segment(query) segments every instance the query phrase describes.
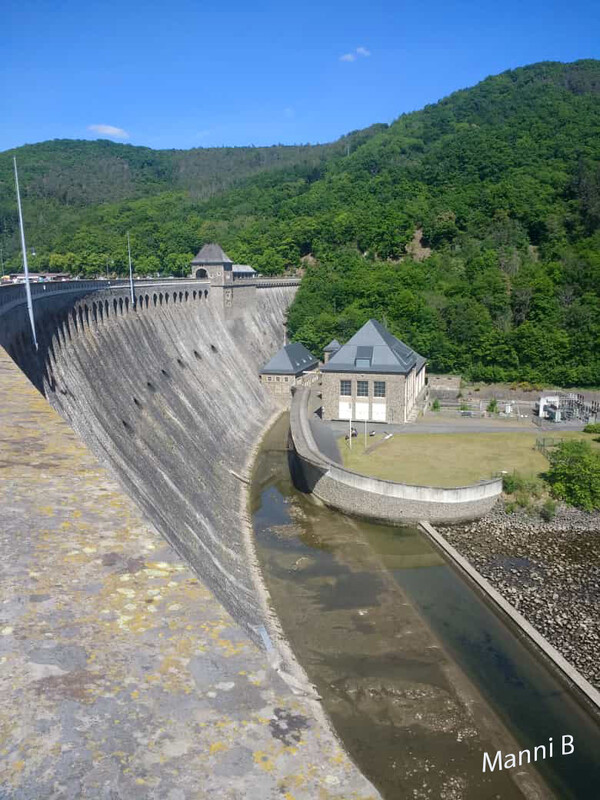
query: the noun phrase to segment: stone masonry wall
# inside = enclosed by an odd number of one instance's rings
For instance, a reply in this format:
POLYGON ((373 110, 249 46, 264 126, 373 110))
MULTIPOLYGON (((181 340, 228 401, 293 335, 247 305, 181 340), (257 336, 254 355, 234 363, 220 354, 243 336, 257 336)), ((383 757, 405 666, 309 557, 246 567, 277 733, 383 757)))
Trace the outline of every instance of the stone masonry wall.
POLYGON ((373 374, 341 373, 322 372, 322 379, 323 418, 329 420, 339 419, 339 400, 352 401, 354 407, 355 400, 368 400, 370 404, 382 402, 386 404, 386 422, 400 424, 405 422, 405 376, 391 374, 383 375, 373 374), (374 380, 386 382, 386 398, 374 398, 374 380), (357 398, 357 383, 361 379, 369 382, 369 397, 357 398), (346 397, 340 396, 340 383, 343 379, 351 381, 352 395, 346 397))
POLYGON ((307 388, 299 388, 294 395, 290 416, 291 437, 297 457, 294 478, 299 488, 313 494, 328 505, 347 514, 395 524, 409 524, 425 519, 437 522, 456 523, 479 518, 488 512, 496 502, 502 491, 502 483, 500 479, 482 482, 471 486, 450 489, 402 484, 368 477, 339 466, 319 450, 311 429, 308 408, 309 393, 307 388))

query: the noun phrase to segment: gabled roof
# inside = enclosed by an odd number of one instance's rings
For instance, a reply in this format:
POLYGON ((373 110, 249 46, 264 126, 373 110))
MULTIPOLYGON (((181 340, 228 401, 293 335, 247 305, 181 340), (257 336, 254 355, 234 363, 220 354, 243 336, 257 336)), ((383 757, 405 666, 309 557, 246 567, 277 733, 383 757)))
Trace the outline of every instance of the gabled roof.
POLYGON ((322 372, 395 373, 406 374, 415 368, 418 373, 427 360, 391 334, 376 320, 370 319, 350 340, 331 356, 328 362, 320 368, 322 372))
POLYGON ((271 360, 260 370, 260 374, 276 374, 297 375, 304 370, 311 369, 317 366, 319 362, 305 346, 300 343, 293 343, 285 346, 275 354, 271 360))
POLYGON ((204 244, 192 261, 191 264, 220 264, 226 262, 232 263, 232 261, 218 244, 214 243, 204 244))
POLYGON ((341 347, 340 343, 335 339, 334 339, 324 348, 324 352, 334 352, 338 351, 341 347))

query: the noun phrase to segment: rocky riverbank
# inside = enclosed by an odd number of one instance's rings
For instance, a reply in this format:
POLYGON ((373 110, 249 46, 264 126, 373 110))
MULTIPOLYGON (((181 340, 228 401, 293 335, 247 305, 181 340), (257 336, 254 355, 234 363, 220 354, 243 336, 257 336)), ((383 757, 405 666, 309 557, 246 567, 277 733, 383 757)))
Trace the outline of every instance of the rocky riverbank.
POLYGON ((503 595, 592 684, 600 689, 600 662, 597 657, 600 647, 600 514, 590 514, 559 505, 555 518, 549 523, 523 512, 507 514, 501 501, 491 513, 479 521, 463 526, 437 526, 446 539, 486 577, 503 595))

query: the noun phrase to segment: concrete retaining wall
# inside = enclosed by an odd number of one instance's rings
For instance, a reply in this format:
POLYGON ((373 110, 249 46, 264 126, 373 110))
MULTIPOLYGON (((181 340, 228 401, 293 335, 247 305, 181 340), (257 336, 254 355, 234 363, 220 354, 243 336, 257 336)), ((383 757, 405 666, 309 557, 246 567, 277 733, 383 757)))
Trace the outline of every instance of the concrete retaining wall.
POLYGON ((268 623, 263 590, 259 583, 243 507, 243 479, 248 459, 266 424, 278 410, 258 380, 259 367, 283 344, 285 315, 297 285, 271 285, 257 291, 253 309, 229 319, 224 312, 222 295, 200 281, 171 281, 137 288, 137 303, 131 306, 127 285, 60 288, 53 296, 34 295, 39 351, 33 349, 23 292, 0 307, 0 343, 54 407, 58 409, 92 451, 108 465, 151 522, 183 556, 233 616, 262 647, 260 627, 268 623))
POLYGON ((423 519, 448 523, 469 521, 484 515, 492 508, 502 491, 502 479, 495 479, 464 487, 448 488, 402 484, 361 475, 338 465, 319 450, 311 429, 309 414, 309 389, 299 388, 294 395, 290 417, 291 436, 298 460, 294 477, 301 488, 312 493, 328 505, 349 514, 395 524, 415 523, 423 519))

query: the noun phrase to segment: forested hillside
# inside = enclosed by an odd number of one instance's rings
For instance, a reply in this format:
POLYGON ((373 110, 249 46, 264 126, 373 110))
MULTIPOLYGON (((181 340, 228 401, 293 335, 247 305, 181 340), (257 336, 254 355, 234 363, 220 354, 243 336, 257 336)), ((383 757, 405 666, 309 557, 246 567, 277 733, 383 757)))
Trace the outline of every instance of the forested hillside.
MULTIPOLYGON (((300 167, 306 175, 320 169, 324 161, 341 155, 365 141, 382 126, 352 133, 331 144, 287 146, 199 148, 188 150, 156 150, 106 141, 56 140, 21 147, 0 153, 0 240, 7 268, 19 268, 20 263, 17 213, 14 182, 13 156, 17 157, 28 239, 37 252, 33 268, 48 268, 51 253, 68 255, 66 269, 94 274, 100 261, 110 260, 117 270, 123 267, 123 225, 132 225, 139 242, 138 254, 157 256, 165 270, 164 258, 173 252, 179 237, 162 243, 169 236, 164 231, 153 234, 153 205, 143 204, 128 218, 128 205, 116 206, 120 202, 152 198, 159 213, 166 200, 178 228, 182 226, 188 205, 213 197, 248 177, 275 170, 300 167), (100 208, 99 215, 91 218, 92 231, 85 230, 89 210, 100 208), (103 227, 104 206, 115 206, 109 210, 103 227), (163 245, 157 251, 156 242, 163 245)), ((193 227, 189 247, 195 248, 199 233, 193 227)))
POLYGON ((371 315, 383 320, 392 331, 428 357, 432 370, 458 370, 476 379, 552 381, 565 385, 600 385, 600 61, 582 61, 571 64, 543 63, 503 73, 385 126, 375 126, 333 146, 243 181, 203 201, 193 180, 187 186, 168 176, 168 193, 140 167, 136 175, 136 190, 126 202, 63 207, 52 227, 39 220, 45 206, 29 195, 29 215, 34 217, 42 258, 54 266, 95 271, 108 259, 124 268, 123 233, 130 228, 139 271, 177 270, 203 242, 217 239, 234 258, 270 274, 301 265, 307 272, 289 318, 291 334, 317 352, 331 338, 346 339, 371 315))

